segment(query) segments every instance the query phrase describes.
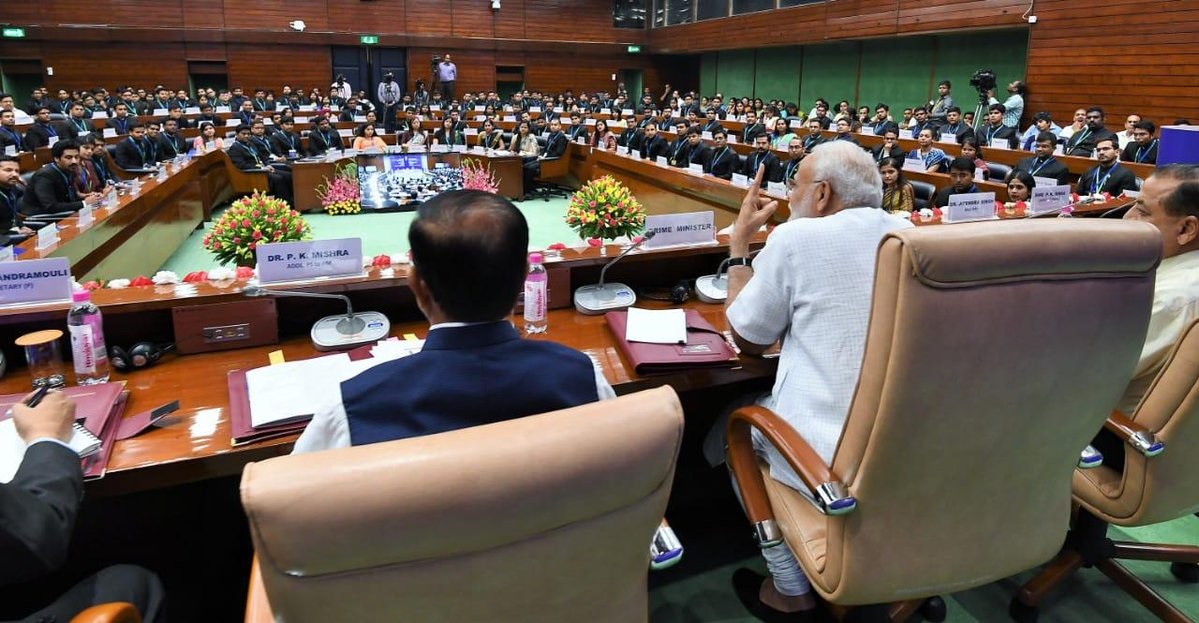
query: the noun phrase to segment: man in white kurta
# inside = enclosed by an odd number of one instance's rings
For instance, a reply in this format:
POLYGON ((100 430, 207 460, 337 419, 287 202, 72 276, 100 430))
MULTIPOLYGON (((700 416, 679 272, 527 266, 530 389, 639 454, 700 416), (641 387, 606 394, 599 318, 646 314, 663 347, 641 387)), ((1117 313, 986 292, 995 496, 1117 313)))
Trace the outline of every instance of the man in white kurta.
MULTIPOLYGON (((725 310, 735 339, 744 354, 758 354, 781 339, 783 344, 773 391, 758 401, 789 423, 826 462, 830 464, 844 425, 860 370, 869 316, 878 244, 887 233, 913 224, 880 210, 882 181, 870 156, 852 143, 832 142, 816 147, 800 166, 789 196, 790 220, 774 229, 761 253, 746 265, 751 238, 773 213, 777 203, 758 197, 757 186, 752 184, 734 227, 730 247, 729 292, 725 310)), ((782 612, 804 610, 814 606, 807 581, 786 544, 763 550, 774 582, 764 583, 758 597, 765 605, 782 612)), ((755 446, 771 466, 771 477, 805 493, 808 489, 770 443, 755 434, 755 446)))

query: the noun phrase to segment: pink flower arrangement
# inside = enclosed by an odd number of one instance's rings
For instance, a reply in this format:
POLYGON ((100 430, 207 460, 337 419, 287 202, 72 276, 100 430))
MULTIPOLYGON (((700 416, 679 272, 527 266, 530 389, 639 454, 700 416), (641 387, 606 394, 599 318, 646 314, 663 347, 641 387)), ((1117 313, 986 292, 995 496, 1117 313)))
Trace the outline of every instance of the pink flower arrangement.
POLYGON ((256 192, 251 196, 242 198, 234 202, 214 225, 212 229, 203 239, 204 248, 210 250, 221 264, 234 263, 239 266, 253 266, 256 262, 256 250, 259 243, 293 241, 310 239, 312 235, 310 226, 297 211, 293 210, 285 201, 266 194, 256 192))
POLYGON ((356 163, 350 163, 337 168, 333 180, 325 179, 324 183, 319 186, 317 190, 318 195, 326 212, 332 215, 347 214, 356 214, 361 212, 361 197, 358 176, 358 171, 356 163))
POLYGON ((483 166, 480 162, 470 159, 463 159, 462 164, 463 188, 469 190, 480 190, 485 192, 494 193, 498 192, 498 182, 495 178, 493 173, 490 169, 483 166))

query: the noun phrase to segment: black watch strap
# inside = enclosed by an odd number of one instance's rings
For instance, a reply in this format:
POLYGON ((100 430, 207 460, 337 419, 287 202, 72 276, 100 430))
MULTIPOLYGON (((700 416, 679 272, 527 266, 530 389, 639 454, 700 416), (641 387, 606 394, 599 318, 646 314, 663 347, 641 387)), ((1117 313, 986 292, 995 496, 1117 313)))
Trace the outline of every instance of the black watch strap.
POLYGON ((733 257, 728 259, 728 267, 743 266, 752 267, 752 259, 749 257, 733 257))

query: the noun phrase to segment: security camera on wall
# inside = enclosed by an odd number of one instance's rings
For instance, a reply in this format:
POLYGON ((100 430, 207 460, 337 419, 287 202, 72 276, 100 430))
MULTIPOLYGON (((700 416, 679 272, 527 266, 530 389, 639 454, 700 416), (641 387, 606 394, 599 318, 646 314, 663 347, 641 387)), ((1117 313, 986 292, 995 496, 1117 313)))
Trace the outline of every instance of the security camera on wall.
POLYGON ((302 20, 294 20, 288 24, 290 28, 296 31, 301 32, 305 31, 306 27, 306 23, 302 20))

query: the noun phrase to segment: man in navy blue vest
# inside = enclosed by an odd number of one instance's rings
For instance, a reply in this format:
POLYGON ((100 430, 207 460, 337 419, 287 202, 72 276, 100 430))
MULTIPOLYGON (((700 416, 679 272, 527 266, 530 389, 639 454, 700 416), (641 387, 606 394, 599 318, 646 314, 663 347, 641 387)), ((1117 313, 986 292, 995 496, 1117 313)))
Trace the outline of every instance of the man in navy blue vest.
POLYGON ((528 226, 523 214, 504 197, 480 191, 465 190, 443 193, 421 205, 408 233, 412 259, 408 282, 418 306, 432 326, 420 353, 376 366, 341 384, 340 395, 319 408, 294 448, 296 453, 380 442, 437 433, 562 409, 615 396, 599 368, 584 354, 554 342, 523 339, 509 319, 527 272, 528 226))

